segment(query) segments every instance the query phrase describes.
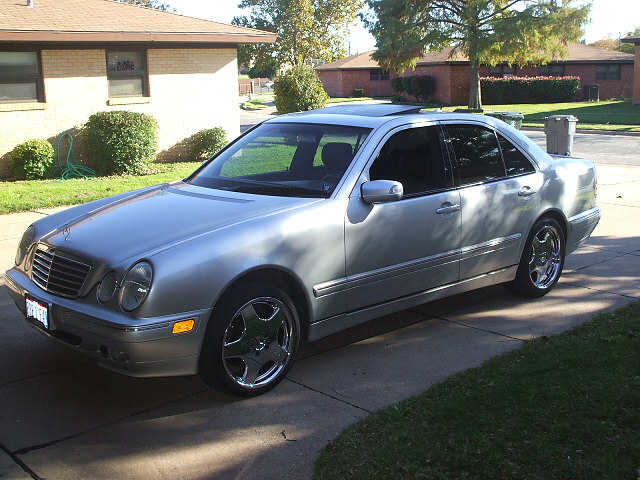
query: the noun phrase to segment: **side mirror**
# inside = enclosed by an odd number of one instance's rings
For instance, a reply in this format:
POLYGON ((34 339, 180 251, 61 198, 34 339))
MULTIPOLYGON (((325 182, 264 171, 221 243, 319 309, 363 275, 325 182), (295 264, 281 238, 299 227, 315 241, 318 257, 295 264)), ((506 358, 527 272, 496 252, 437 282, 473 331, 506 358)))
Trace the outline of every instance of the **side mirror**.
POLYGON ((364 201, 369 204, 391 202, 401 200, 403 196, 403 187, 400 182, 389 180, 375 180, 366 182, 361 185, 361 193, 364 201))

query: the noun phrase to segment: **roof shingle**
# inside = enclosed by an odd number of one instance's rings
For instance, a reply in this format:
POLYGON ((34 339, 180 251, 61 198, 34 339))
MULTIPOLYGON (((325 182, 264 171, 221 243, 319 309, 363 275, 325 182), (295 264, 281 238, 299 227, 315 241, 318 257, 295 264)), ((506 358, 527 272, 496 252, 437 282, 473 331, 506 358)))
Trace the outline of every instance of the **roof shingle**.
POLYGON ((72 40, 87 41, 103 41, 116 40, 194 42, 240 43, 272 43, 276 37, 274 33, 195 18, 135 5, 122 3, 111 0, 34 0, 35 7, 31 8, 27 6, 27 0, 0 0, 0 41, 68 41, 72 40))

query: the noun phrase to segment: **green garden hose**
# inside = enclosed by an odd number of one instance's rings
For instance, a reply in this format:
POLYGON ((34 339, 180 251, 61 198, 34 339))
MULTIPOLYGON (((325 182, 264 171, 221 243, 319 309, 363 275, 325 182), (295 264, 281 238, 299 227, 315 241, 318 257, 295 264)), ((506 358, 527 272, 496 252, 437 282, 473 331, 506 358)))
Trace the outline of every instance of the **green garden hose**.
POLYGON ((60 179, 65 180, 76 178, 91 178, 95 176, 95 171, 89 167, 78 164, 73 147, 74 140, 72 135, 68 132, 60 135, 57 148, 57 156, 58 166, 61 170, 60 179), (66 139, 68 143, 68 149, 65 163, 61 162, 61 145, 63 139, 66 139))

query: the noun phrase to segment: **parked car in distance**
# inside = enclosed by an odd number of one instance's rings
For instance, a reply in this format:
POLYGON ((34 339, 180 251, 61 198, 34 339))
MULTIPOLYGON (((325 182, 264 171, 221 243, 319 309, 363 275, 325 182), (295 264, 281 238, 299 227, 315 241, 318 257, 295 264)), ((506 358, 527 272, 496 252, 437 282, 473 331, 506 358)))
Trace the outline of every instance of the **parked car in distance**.
POLYGON ((239 396, 252 396, 266 392, 282 380, 292 365, 301 342, 312 341, 386 314, 451 295, 499 283, 527 297, 539 297, 551 291, 560 277, 566 255, 580 246, 590 235, 601 217, 596 202, 596 172, 593 163, 579 158, 552 157, 519 132, 497 119, 471 114, 419 113, 401 105, 338 106, 270 119, 237 138, 186 179, 94 201, 44 218, 28 227, 20 243, 13 268, 6 272, 6 283, 19 309, 36 329, 116 372, 139 377, 199 374, 209 385, 239 396))
POLYGON ((271 88, 274 86, 274 82, 272 81, 267 81, 262 84, 262 87, 271 88))

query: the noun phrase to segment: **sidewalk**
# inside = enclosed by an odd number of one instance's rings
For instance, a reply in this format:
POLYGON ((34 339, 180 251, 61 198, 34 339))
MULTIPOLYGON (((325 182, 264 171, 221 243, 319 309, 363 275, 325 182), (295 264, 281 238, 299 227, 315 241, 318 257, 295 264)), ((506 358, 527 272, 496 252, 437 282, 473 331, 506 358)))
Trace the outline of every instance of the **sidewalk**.
MULTIPOLYGON (((599 141, 599 154, 609 162, 598 164, 598 201, 604 215, 588 245, 568 257, 565 270, 556 289, 541 299, 525 300, 510 295, 499 285, 421 306, 370 322, 303 347, 300 358, 285 381, 268 395, 242 401, 210 390, 196 377, 149 379, 134 379, 111 373, 51 342, 26 324, 4 288, 0 288, 0 365, 0 449, 0 475, 2 479, 44 478, 48 480, 87 479, 311 479, 316 453, 347 426, 377 410, 418 393, 455 372, 476 366, 495 355, 518 347, 523 339, 559 333, 605 310, 617 308, 640 297, 640 166, 617 163, 640 161, 640 148, 628 159, 626 153, 614 153, 618 145, 599 141)), ((0 268, 4 270, 13 263, 14 250, 25 227, 48 211, 0 216, 0 268)), ((593 147, 576 144, 576 150, 593 147)))

